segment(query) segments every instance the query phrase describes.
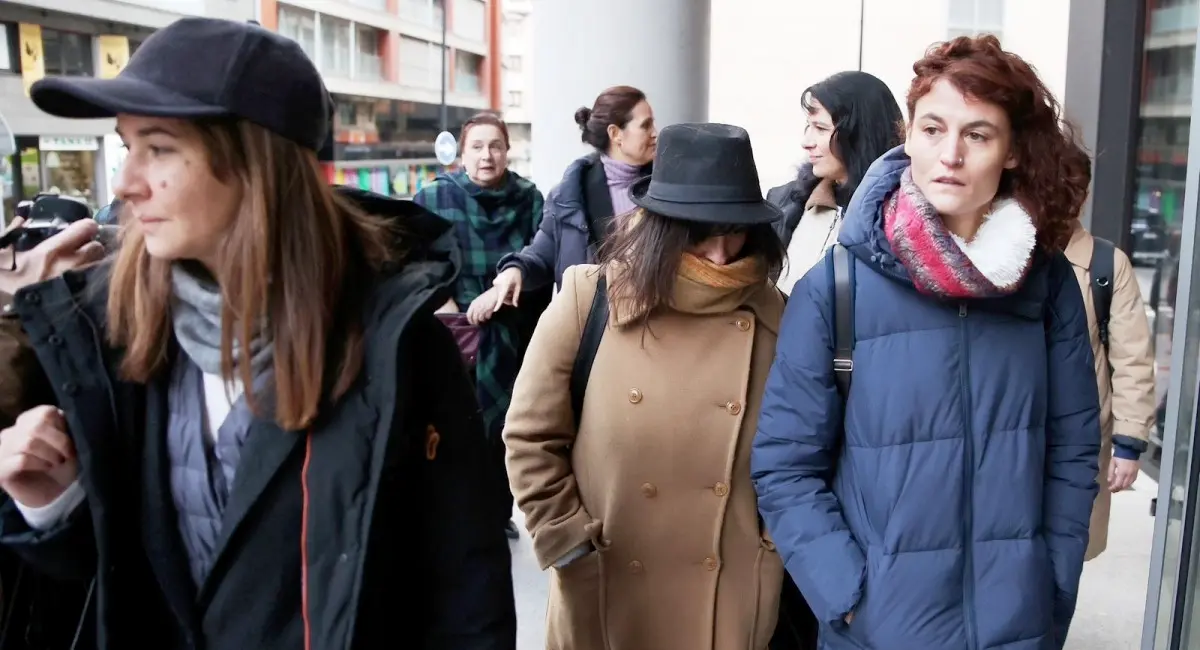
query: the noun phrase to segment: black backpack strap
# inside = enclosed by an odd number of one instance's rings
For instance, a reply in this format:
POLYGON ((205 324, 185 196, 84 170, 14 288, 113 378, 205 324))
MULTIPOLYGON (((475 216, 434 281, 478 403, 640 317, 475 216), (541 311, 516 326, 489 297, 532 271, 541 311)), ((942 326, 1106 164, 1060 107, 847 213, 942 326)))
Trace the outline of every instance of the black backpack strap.
POLYGON ((1089 267, 1095 318, 1097 323, 1101 343, 1107 352, 1109 345, 1109 326, 1111 315, 1111 305, 1113 294, 1113 287, 1115 280, 1115 247, 1112 242, 1098 237, 1093 237, 1094 242, 1092 256, 1089 267))
POLYGON ((609 307, 606 277, 601 270, 595 293, 581 337, 579 348, 573 365, 570 382, 571 400, 577 432, 580 423, 586 390, 593 364, 609 318, 609 307))
POLYGON ((833 272, 835 325, 834 330, 835 354, 833 364, 837 385, 843 400, 848 397, 851 384, 853 369, 854 327, 853 319, 854 309, 854 266, 847 249, 840 244, 835 244, 831 249, 833 272))

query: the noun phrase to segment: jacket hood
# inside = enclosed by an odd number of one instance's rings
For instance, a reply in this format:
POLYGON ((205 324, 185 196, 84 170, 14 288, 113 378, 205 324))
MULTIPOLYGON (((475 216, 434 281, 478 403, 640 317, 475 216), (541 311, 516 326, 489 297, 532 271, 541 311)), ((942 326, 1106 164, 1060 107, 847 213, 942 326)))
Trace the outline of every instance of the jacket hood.
MULTIPOLYGON (((552 192, 553 202, 566 207, 582 207, 584 199, 584 187, 586 172, 593 166, 600 163, 600 152, 594 151, 573 161, 565 170, 562 179, 552 192)), ((643 167, 643 174, 648 176, 652 173, 653 163, 649 163, 643 167)))
POLYGON ((339 186, 334 189, 342 197, 349 200, 366 213, 386 218, 397 222, 403 229, 403 245, 408 255, 453 257, 457 267, 457 247, 450 223, 412 200, 395 198, 347 186, 339 186))
MULTIPOLYGON (((857 189, 844 215, 844 221, 837 240, 862 263, 882 275, 916 290, 909 272, 895 255, 884 231, 882 208, 888 196, 899 188, 904 171, 911 165, 910 160, 901 144, 887 152, 871 165, 857 189)), ((1034 250, 1032 266, 1021 289, 1009 296, 971 300, 982 308, 1014 314, 1029 318, 1040 318, 1043 302, 1050 293, 1044 268, 1048 257, 1039 250, 1034 250)))

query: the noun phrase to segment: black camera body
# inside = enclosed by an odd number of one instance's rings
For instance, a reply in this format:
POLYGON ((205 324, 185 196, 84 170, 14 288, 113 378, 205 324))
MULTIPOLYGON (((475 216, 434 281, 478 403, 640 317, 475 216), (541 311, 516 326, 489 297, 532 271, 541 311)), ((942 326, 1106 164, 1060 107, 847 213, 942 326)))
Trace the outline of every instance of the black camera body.
POLYGON ((33 199, 32 204, 28 206, 28 218, 15 233, 16 237, 12 244, 15 251, 22 252, 30 250, 67 227, 70 223, 91 217, 91 211, 87 205, 79 201, 55 195, 39 194, 33 199))

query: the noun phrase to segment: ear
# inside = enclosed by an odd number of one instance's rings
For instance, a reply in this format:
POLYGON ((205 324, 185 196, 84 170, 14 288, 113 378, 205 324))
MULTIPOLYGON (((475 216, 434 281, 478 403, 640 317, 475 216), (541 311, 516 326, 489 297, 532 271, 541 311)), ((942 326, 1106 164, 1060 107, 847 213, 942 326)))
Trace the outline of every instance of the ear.
POLYGON ((1015 152, 1010 152, 1006 160, 1004 166, 1005 169, 1010 170, 1015 169, 1019 162, 1015 152))
POLYGON ((606 129, 610 142, 615 142, 616 138, 621 132, 620 128, 614 124, 609 124, 606 129))
POLYGON ((912 154, 910 150, 910 145, 912 141, 912 126, 910 125, 903 130, 904 139, 903 148, 905 154, 911 158, 912 154))

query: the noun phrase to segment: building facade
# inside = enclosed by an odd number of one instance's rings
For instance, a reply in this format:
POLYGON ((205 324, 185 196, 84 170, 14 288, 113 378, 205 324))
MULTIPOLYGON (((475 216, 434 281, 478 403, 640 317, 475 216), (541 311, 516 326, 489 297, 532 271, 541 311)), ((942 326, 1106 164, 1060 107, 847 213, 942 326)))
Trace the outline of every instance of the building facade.
POLYGON ((501 110, 500 43, 500 0, 257 0, 257 17, 263 25, 297 41, 317 65, 335 101, 334 137, 327 153, 327 173, 331 182, 398 196, 409 196, 417 191, 441 169, 433 155, 433 140, 445 128, 457 136, 464 121, 477 112, 501 110), (442 120, 443 64, 445 68, 445 124, 442 120))
POLYGON ((42 192, 56 192, 85 201, 94 209, 111 201, 111 183, 124 156, 112 120, 70 120, 49 116, 37 109, 28 98, 27 87, 43 75, 114 76, 140 44, 152 31, 188 14, 246 20, 254 17, 256 0, 15 0, 0 3, 0 132, 0 136, 13 138, 15 153, 0 155, 0 193, 3 197, 3 217, 11 216, 16 203, 42 192))
POLYGON ((503 117, 508 125, 510 137, 509 168, 523 176, 529 177, 532 173, 532 120, 531 107, 533 102, 532 71, 536 63, 533 56, 534 0, 504 0, 502 10, 503 37, 502 56, 503 81, 502 86, 503 117))

